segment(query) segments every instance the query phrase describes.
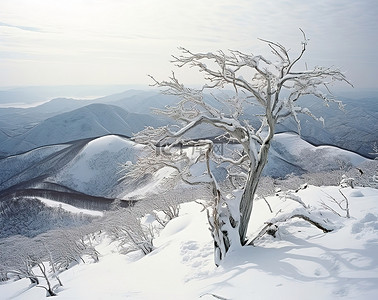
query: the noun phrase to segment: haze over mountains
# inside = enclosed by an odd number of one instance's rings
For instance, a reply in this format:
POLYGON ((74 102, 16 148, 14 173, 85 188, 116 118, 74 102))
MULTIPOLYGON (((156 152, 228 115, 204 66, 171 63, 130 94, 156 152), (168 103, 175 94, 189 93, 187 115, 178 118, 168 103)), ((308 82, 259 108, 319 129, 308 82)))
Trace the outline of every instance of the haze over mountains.
MULTIPOLYGON (((0 108, 0 156, 6 156, 31 150, 40 146, 66 142, 89 137, 96 137, 111 133, 129 136, 142 129, 145 125, 158 126, 164 124, 169 121, 151 113, 151 108, 161 108, 173 104, 177 101, 174 97, 163 95, 156 91, 129 90, 124 92, 91 100, 79 100, 68 98, 57 98, 38 106, 26 108, 0 108)), ((325 125, 305 116, 301 116, 301 136, 308 141, 317 145, 326 144, 333 145, 354 151, 364 156, 371 157, 373 143, 378 140, 378 96, 371 98, 350 99, 346 98, 342 99, 345 105, 345 111, 339 110, 336 104, 328 108, 319 100, 311 98, 302 99, 303 106, 308 106, 316 116, 322 116, 325 120, 325 125)), ((297 131, 297 124, 292 121, 277 125, 278 132, 297 131)), ((28 96, 19 97, 19 102, 27 102, 28 96)), ((253 122, 254 115, 259 111, 248 111, 253 122)), ((210 95, 208 101, 216 102, 210 95)), ((26 94, 29 89, 24 89, 26 94)), ((370 91, 367 95, 371 95, 370 91)))
POLYGON ((157 118, 146 115, 130 113, 121 108, 116 106, 97 103, 94 103, 69 112, 66 112, 44 120, 26 132, 14 137, 9 137, 3 144, 2 151, 9 154, 21 153, 42 146, 68 142, 85 138, 97 137, 109 134, 116 134, 130 136, 134 133, 143 129, 146 124, 153 126, 163 125, 157 118))

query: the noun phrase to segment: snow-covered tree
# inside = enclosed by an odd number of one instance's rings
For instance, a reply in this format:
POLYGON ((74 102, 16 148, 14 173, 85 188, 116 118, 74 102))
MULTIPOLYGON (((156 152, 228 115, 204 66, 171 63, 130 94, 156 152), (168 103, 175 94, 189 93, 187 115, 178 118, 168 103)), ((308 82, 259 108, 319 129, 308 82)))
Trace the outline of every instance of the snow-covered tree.
POLYGON ((39 240, 21 236, 13 236, 2 241, 7 244, 2 249, 0 256, 1 261, 0 266, 1 273, 6 275, 5 279, 16 278, 18 279, 23 278, 28 278, 33 286, 41 287, 46 290, 46 296, 54 296, 56 295, 55 291, 61 284, 59 277, 55 274, 51 274, 52 261, 47 256, 46 249, 43 244, 41 244, 39 240), (53 279, 57 279, 58 284, 52 286, 53 279))
POLYGON ((132 207, 127 208, 121 208, 111 211, 106 212, 102 221, 103 227, 109 237, 119 242, 119 246, 122 250, 123 253, 128 253, 134 251, 141 250, 143 254, 149 254, 154 248, 153 244, 154 234, 153 227, 141 223, 141 218, 136 209, 132 207))
POLYGON ((178 126, 169 125, 157 128, 148 127, 134 136, 135 141, 146 145, 150 152, 132 166, 129 175, 137 178, 165 167, 174 170, 171 174, 186 183, 192 185, 201 184, 211 186, 213 199, 208 216, 215 247, 215 261, 218 265, 230 249, 247 243, 246 233, 252 210, 255 191, 268 158, 268 154, 275 131, 276 124, 287 118, 294 118, 300 131, 299 114, 306 114, 320 121, 324 119, 314 116, 308 108, 299 106, 298 100, 304 95, 313 95, 323 101, 327 106, 331 101, 343 105, 329 93, 329 85, 337 81, 348 82, 341 70, 331 67, 300 68, 299 63, 307 49, 308 41, 304 33, 300 51, 294 58, 290 55, 289 50, 279 43, 265 40, 260 40, 270 47, 272 59, 263 56, 243 53, 239 51, 195 53, 180 47, 182 54, 174 59, 175 66, 194 68, 204 75, 205 84, 199 89, 189 88, 180 83, 173 72, 169 81, 159 81, 152 77, 154 85, 162 89, 164 94, 177 96, 180 102, 157 112, 176 120, 178 126), (188 134, 202 125, 210 126, 223 133, 218 136, 218 140, 213 138, 199 139, 188 138, 188 134), (227 168, 227 180, 221 182, 214 172, 214 164, 227 168), (251 116, 247 116, 245 112, 253 109, 256 113, 253 127, 250 122, 251 116), (208 101, 210 92, 215 90, 219 94, 223 90, 223 97, 212 95, 214 101, 208 101), (219 152, 219 142, 226 146, 219 152), (187 148, 196 149, 195 153, 190 152, 187 148), (230 90, 234 91, 230 96, 230 90))

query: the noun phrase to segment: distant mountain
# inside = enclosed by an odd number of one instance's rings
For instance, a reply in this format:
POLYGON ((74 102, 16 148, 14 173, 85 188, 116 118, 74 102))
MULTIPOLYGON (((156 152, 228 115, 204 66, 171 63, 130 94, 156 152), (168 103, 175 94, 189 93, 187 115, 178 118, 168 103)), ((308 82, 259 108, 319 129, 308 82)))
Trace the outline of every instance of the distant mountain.
POLYGON ((170 103, 176 102, 175 98, 163 95, 156 91, 129 90, 124 92, 108 96, 90 100, 81 100, 69 98, 55 98, 47 102, 34 107, 20 108, 9 107, 7 108, 0 108, 0 129, 10 136, 17 136, 26 132, 38 124, 47 119, 62 113, 69 112, 88 105, 98 103, 109 104, 118 106, 130 112, 146 114, 151 114, 151 106, 161 108, 170 103))
MULTIPOLYGON (((346 105, 344 111, 339 110, 337 106, 331 103, 329 107, 325 107, 322 101, 313 97, 305 97, 298 102, 305 107, 309 107, 316 116, 322 116, 325 121, 324 125, 307 116, 300 115, 301 125, 301 134, 304 139, 316 145, 332 145, 357 152, 364 156, 372 158, 371 152, 374 142, 378 141, 378 98, 372 93, 361 93, 360 99, 342 99, 346 105), (369 95, 373 98, 363 98, 363 95, 369 95)), ((173 105, 179 100, 175 97, 164 95, 155 90, 142 91, 138 90, 130 90, 123 92, 91 100, 80 100, 64 98, 57 98, 36 107, 24 108, 0 108, 0 156, 15 152, 10 151, 14 145, 4 138, 4 134, 15 138, 20 145, 20 138, 24 138, 28 133, 48 119, 63 113, 75 110, 91 104, 100 103, 111 105, 115 105, 133 113, 139 113, 149 115, 156 119, 158 124, 164 124, 170 121, 169 119, 162 120, 159 116, 153 115, 151 108, 163 108, 168 105, 173 105), (9 143, 13 146, 8 147, 9 143)), ((297 124, 292 120, 286 120, 276 127, 277 132, 297 131, 297 124)), ((247 111, 243 114, 251 121, 252 126, 258 126, 255 116, 261 113, 256 106, 247 111)), ((226 115, 229 110, 210 95, 206 95, 206 100, 219 109, 223 109, 226 115)), ((191 133, 190 138, 205 132, 205 136, 216 135, 212 128, 202 128, 191 133)), ((17 153, 22 149, 31 149, 30 140, 24 140, 22 145, 17 147, 17 153)), ((143 125, 152 125, 157 123, 147 123, 143 125)), ((88 136, 79 136, 83 138, 88 136)))
MULTIPOLYGON (((310 97, 306 97, 299 103, 304 107, 308 107, 315 116, 323 117, 325 121, 324 125, 308 116, 301 115, 299 118, 301 122, 301 136, 306 140, 316 145, 332 145, 353 151, 370 158, 374 158, 371 154, 374 142, 378 142, 378 97, 361 99, 342 99, 345 106, 344 110, 340 110, 336 104, 331 103, 329 107, 325 107, 322 101, 310 97)), ((283 121, 285 122, 277 125, 277 132, 298 131, 298 126, 292 119, 283 121)))
POLYGON ((39 86, 21 87, 11 88, 4 90, 0 90, 0 107, 3 106, 35 105, 37 103, 44 102, 50 99, 58 97, 67 97, 84 98, 107 95, 118 93, 127 89, 127 86, 121 85, 111 85, 107 86, 103 85, 93 85, 91 86, 39 86))
POLYGON ((162 109, 168 105, 172 105, 178 102, 179 98, 172 96, 164 95, 156 91, 146 92, 140 93, 130 96, 115 101, 109 102, 115 105, 119 106, 129 111, 137 113, 144 113, 151 114, 153 109, 162 109))
POLYGON ((279 133, 274 137, 269 154, 268 163, 263 172, 265 176, 280 177, 284 177, 289 174, 300 175, 306 173, 312 173, 336 170, 340 169, 343 164, 351 167, 359 166, 369 160, 356 153, 352 152, 332 146, 314 146, 303 139, 298 135, 294 133, 279 133))
POLYGON ((14 137, 10 137, 3 141, 1 145, 1 151, 5 154, 12 154, 21 153, 42 146, 63 143, 86 138, 98 137, 109 134, 116 134, 130 136, 135 132, 142 130, 146 125, 157 126, 163 124, 159 120, 149 115, 130 113, 119 107, 111 105, 97 103, 85 106, 72 111, 54 116, 43 121, 23 134, 14 137))
POLYGON ((120 166, 127 161, 135 162, 136 158, 141 152, 141 146, 135 144, 127 138, 114 135, 109 135, 104 137, 75 141, 70 143, 41 147, 22 154, 11 156, 0 160, 0 201, 7 201, 16 197, 41 197, 70 204, 82 208, 102 210, 107 209, 115 197, 127 188, 131 190, 133 186, 128 186, 127 182, 123 182, 121 189, 119 180, 121 171, 120 166))

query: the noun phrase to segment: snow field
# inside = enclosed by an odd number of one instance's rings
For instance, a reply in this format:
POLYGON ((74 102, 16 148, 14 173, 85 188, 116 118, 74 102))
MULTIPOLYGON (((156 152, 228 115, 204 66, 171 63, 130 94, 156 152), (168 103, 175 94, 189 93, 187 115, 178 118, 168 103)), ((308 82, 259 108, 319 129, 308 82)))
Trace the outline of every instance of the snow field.
MULTIPOLYGON (((229 253, 219 268, 215 267, 213 260, 213 244, 208 227, 206 213, 199 204, 193 202, 182 204, 179 217, 170 221, 154 241, 156 249, 150 254, 143 256, 137 252, 124 255, 119 255, 116 243, 111 243, 105 238, 96 248, 101 254, 99 263, 80 264, 59 275, 64 286, 57 291, 59 299, 215 299, 274 299, 375 299, 378 292, 378 190, 369 188, 344 188, 343 192, 349 201, 351 218, 342 218, 329 211, 321 210, 325 218, 329 218, 336 228, 333 232, 324 233, 303 220, 296 219, 280 224, 275 238, 266 234, 252 246, 239 248, 229 253)), ((264 200, 256 200, 248 235, 254 237, 264 225, 264 222, 279 214, 292 210, 300 204, 289 199, 283 200, 276 196, 266 197, 274 213, 270 212, 264 200)), ((46 293, 40 287, 28 289, 29 281, 24 279, 16 282, 0 285, 0 294, 2 299, 44 299, 46 293)), ((311 186, 296 193, 309 207, 320 207, 319 203, 330 199, 328 195, 340 200, 339 187, 318 187, 311 186)), ((151 217, 145 217, 144 222, 151 222, 151 217)))

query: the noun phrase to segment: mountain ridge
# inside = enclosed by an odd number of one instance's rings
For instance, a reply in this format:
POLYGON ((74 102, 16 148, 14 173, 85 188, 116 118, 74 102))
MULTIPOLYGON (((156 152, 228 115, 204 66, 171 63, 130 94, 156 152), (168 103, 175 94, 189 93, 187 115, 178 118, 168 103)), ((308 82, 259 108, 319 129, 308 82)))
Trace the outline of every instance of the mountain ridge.
POLYGON ((127 112, 123 109, 113 105, 98 103, 92 103, 92 104, 67 112, 54 116, 43 121, 28 131, 18 136, 6 138, 1 144, 1 149, 3 156, 8 153, 8 155, 21 153, 45 145, 59 144, 81 139, 101 136, 109 134, 117 134, 127 136, 131 136, 133 132, 141 131, 145 125, 157 126, 161 125, 161 121, 149 115, 145 115, 127 112))

